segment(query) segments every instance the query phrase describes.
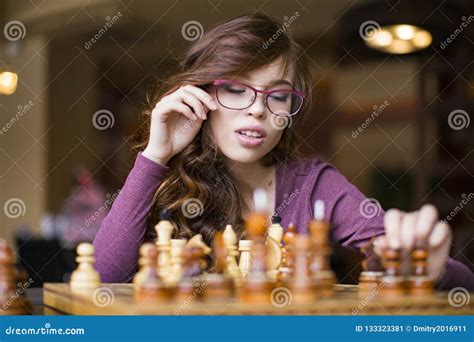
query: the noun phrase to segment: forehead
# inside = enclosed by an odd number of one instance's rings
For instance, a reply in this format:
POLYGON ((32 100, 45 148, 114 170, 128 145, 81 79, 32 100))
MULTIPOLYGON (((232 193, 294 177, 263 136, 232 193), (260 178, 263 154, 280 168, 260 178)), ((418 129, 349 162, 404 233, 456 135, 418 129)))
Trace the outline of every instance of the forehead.
POLYGON ((256 86, 264 86, 270 84, 275 81, 283 79, 288 81, 293 85, 294 77, 294 72, 292 67, 287 68, 285 73, 283 62, 281 59, 278 59, 273 62, 266 65, 258 69, 252 71, 244 75, 242 79, 256 86))

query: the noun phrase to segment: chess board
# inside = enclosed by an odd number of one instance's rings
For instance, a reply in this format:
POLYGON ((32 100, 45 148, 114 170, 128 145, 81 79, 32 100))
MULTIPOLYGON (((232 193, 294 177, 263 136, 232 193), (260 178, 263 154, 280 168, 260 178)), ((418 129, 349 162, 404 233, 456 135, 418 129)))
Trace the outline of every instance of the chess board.
POLYGON ((218 301, 214 300, 205 300, 192 296, 186 300, 176 300, 165 303, 154 303, 150 301, 134 299, 133 284, 103 284, 95 293, 83 294, 75 294, 71 292, 69 284, 61 283, 45 283, 44 288, 44 294, 45 314, 90 315, 349 315, 353 314, 366 315, 474 315, 474 304, 471 300, 465 305, 458 307, 451 305, 448 300, 448 293, 440 292, 423 297, 415 297, 405 296, 394 298, 383 298, 379 297, 371 298, 360 296, 357 285, 335 285, 333 295, 302 305, 297 305, 287 298, 283 301, 276 299, 273 303, 263 304, 249 304, 241 301, 236 297, 218 301))

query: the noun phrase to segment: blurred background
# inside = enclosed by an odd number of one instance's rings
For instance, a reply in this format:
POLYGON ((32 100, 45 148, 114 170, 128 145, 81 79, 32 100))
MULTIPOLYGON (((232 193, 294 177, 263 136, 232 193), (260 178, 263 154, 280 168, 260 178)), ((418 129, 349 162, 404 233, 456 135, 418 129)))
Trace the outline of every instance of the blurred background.
MULTIPOLYGON (((363 192, 386 209, 394 206, 412 211, 424 203, 436 203, 442 217, 452 225, 454 233, 452 256, 474 269, 474 128, 470 121, 474 111, 474 4, 472 0, 445 1, 265 0, 250 1, 196 0, 67 0, 0 0, 0 205, 0 234, 15 248, 19 261, 34 280, 33 286, 39 286, 45 281, 67 281, 74 264, 74 249, 79 241, 91 241, 119 191, 136 157, 130 151, 135 133, 143 127, 139 115, 147 93, 174 68, 176 58, 211 26, 241 14, 260 11, 277 19, 304 47, 312 62, 316 101, 310 120, 298 134, 305 140, 300 149, 305 154, 318 154, 332 163, 363 192)), ((353 283, 357 277, 350 276, 339 280, 353 283)))

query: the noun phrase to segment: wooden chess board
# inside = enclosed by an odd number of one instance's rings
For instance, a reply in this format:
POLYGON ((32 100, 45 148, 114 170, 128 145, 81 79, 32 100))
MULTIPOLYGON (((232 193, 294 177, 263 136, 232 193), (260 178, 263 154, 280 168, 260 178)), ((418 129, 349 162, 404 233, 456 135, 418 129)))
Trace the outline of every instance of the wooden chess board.
POLYGON ((69 284, 59 283, 46 283, 44 287, 44 294, 45 314, 96 315, 349 315, 353 314, 366 315, 474 315, 474 303, 471 301, 459 308, 450 305, 446 291, 419 298, 404 296, 397 298, 382 298, 378 297, 371 299, 360 295, 356 285, 335 285, 333 296, 322 298, 312 303, 297 305, 289 301, 264 304, 250 304, 239 301, 236 297, 220 301, 205 300, 190 296, 188 300, 172 301, 164 304, 134 299, 132 284, 103 284, 96 294, 72 294, 69 284))

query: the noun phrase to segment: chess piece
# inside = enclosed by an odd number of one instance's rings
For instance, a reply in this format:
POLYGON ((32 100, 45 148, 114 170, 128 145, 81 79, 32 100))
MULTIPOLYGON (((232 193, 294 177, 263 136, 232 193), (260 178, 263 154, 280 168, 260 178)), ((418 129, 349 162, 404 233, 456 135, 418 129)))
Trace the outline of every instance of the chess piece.
POLYGON ((158 253, 156 247, 151 243, 145 243, 140 248, 140 262, 141 267, 139 271, 135 276, 133 280, 135 300, 141 304, 161 302, 167 301, 171 296, 172 292, 171 288, 166 286, 158 274, 157 267, 158 253))
POLYGON ((365 257, 362 263, 362 267, 363 269, 359 277, 358 292, 361 297, 366 297, 370 293, 377 291, 381 281, 383 274, 383 267, 379 259, 374 250, 374 239, 371 239, 370 241, 362 246, 361 251, 365 256, 365 257))
POLYGON ((334 273, 330 268, 329 259, 332 250, 329 244, 329 234, 330 226, 329 221, 326 220, 324 214, 325 209, 323 200, 316 200, 314 207, 314 219, 309 222, 309 233, 310 231, 313 247, 311 269, 312 277, 318 293, 321 297, 325 297, 329 295, 333 294, 333 286, 336 279, 334 273))
POLYGON ((384 285, 381 288, 380 294, 384 297, 394 297, 401 296, 405 294, 404 280, 402 276, 400 271, 401 263, 401 255, 400 250, 396 249, 386 248, 383 252, 383 262, 385 270, 381 283, 384 285))
POLYGON ((101 286, 101 281, 99 273, 94 269, 93 265, 95 261, 95 250, 94 246, 90 243, 80 243, 76 249, 77 253, 76 262, 77 260, 78 265, 77 269, 72 273, 70 283, 71 291, 77 293, 81 293, 93 291, 101 286))
POLYGON ((213 272, 207 275, 205 280, 207 284, 205 288, 204 295, 205 299, 220 300, 222 299, 227 300, 234 295, 234 286, 232 278, 227 267, 227 252, 222 232, 217 232, 214 236, 212 249, 214 253, 214 263, 213 272))
POLYGON ((23 315, 32 313, 31 304, 24 294, 24 283, 20 282, 14 267, 14 253, 4 239, 0 237, 0 315, 23 315))
POLYGON ((162 279, 166 282, 170 276, 171 238, 174 228, 170 220, 169 212, 165 209, 160 212, 160 222, 155 226, 155 230, 157 234, 156 245, 158 252, 158 264, 159 274, 162 279))
POLYGON ((227 258, 226 267, 228 272, 231 276, 236 286, 240 286, 242 281, 242 275, 239 267, 237 262, 237 258, 239 255, 236 244, 237 242, 237 237, 231 225, 227 225, 224 231, 223 236, 224 241, 227 252, 227 258))
POLYGON ((272 280, 276 280, 278 272, 278 268, 281 266, 282 258, 282 248, 283 228, 280 224, 281 220, 280 216, 273 216, 271 225, 268 229, 268 234, 266 242, 267 248, 267 262, 268 274, 272 280))
POLYGON ((311 248, 311 241, 309 237, 300 235, 295 238, 294 245, 294 271, 291 276, 289 283, 289 288, 292 294, 292 301, 296 304, 303 304, 312 303, 316 298, 316 288, 312 280, 310 272, 310 264, 309 260, 311 248))
POLYGON ((290 278, 293 271, 293 252, 294 248, 293 244, 296 237, 298 235, 296 227, 292 222, 288 227, 287 232, 284 233, 283 237, 283 241, 284 245, 282 251, 282 260, 281 265, 278 270, 277 279, 277 283, 282 285, 286 283, 290 278))
POLYGON ((240 260, 239 261, 239 268, 241 272, 243 278, 246 278, 250 270, 251 260, 251 255, 250 250, 251 252, 252 241, 250 240, 240 240, 239 243, 240 260))
POLYGON ((211 253, 211 248, 203 242, 202 236, 201 234, 197 234, 193 236, 187 243, 188 246, 197 247, 202 249, 205 255, 207 255, 211 253))
POLYGON ((185 301, 191 298, 201 297, 204 293, 206 284, 203 280, 199 278, 206 264, 202 259, 206 257, 205 251, 201 246, 197 246, 188 243, 184 249, 183 258, 183 271, 181 279, 177 287, 176 297, 178 301, 185 301))
POLYGON ((272 283, 267 275, 266 254, 265 235, 267 232, 267 217, 266 213, 267 207, 267 193, 262 189, 256 189, 254 193, 254 198, 255 212, 247 217, 245 224, 248 235, 252 241, 251 252, 251 263, 249 272, 244 281, 241 294, 243 301, 253 303, 268 303, 270 299, 270 293, 273 287, 272 283))
POLYGON ((408 279, 408 290, 411 295, 422 296, 432 294, 434 291, 434 287, 433 282, 429 279, 427 269, 427 263, 428 253, 426 249, 422 248, 415 248, 411 254, 411 258, 412 272, 408 279))
POLYGON ((184 239, 171 239, 171 249, 170 266, 171 268, 169 274, 169 282, 174 285, 178 283, 181 277, 182 271, 183 254, 187 241, 184 239))

